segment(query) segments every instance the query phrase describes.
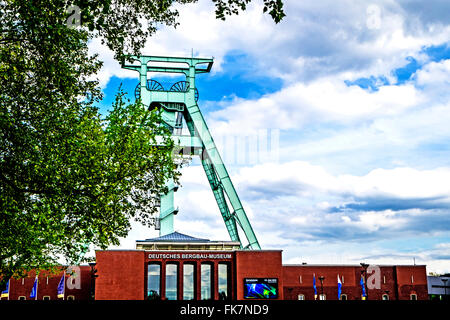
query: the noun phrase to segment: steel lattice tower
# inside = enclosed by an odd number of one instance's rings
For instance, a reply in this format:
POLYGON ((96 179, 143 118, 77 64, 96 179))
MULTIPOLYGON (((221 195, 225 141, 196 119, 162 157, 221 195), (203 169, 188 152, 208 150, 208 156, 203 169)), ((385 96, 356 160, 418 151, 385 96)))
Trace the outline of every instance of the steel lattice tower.
MULTIPOLYGON (((216 146, 199 107, 197 103, 199 95, 195 85, 195 74, 210 72, 214 59, 200 58, 162 57, 158 56, 131 56, 132 63, 124 63, 121 67, 137 71, 140 75, 140 81, 135 92, 136 98, 140 98, 143 105, 152 109, 157 107, 162 114, 163 123, 171 130, 175 144, 184 150, 189 150, 194 155, 200 156, 201 162, 229 234, 232 241, 240 242, 242 248, 251 249, 261 249, 258 241, 216 146), (185 81, 179 81, 172 85, 169 90, 164 89, 160 83, 152 79, 148 79, 148 72, 169 73, 179 73, 185 75, 185 81), (238 232, 239 227, 247 238, 248 244, 243 245, 238 232), (190 135, 181 135, 183 117, 190 135)), ((173 181, 167 181, 168 193, 161 195, 159 221, 160 236, 174 232, 173 222, 174 216, 179 211, 174 206, 174 193, 177 189, 173 181)))

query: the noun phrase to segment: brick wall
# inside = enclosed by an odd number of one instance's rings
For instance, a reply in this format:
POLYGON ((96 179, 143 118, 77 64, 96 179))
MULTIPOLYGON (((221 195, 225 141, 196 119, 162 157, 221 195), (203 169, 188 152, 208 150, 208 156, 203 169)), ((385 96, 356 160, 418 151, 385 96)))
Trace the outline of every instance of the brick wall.
MULTIPOLYGON (((65 282, 66 285, 65 290, 65 300, 68 296, 72 296, 76 300, 88 300, 90 296, 91 282, 91 268, 88 266, 79 266, 79 274, 74 275, 73 286, 67 285, 68 281, 72 281, 70 276, 66 273, 65 282)), ((38 281, 37 300, 43 300, 44 296, 48 297, 52 300, 57 300, 57 288, 64 271, 60 271, 51 273, 47 271, 39 271, 38 281)), ((25 300, 30 300, 30 294, 35 280, 36 272, 34 271, 30 271, 25 278, 17 279, 10 279, 9 300, 17 300, 21 297, 25 297, 25 300)), ((8 298, 2 298, 6 300, 8 298)))
MULTIPOLYGON (((322 289, 319 277, 324 275, 323 288, 323 292, 326 296, 327 300, 338 300, 337 277, 338 273, 342 283, 342 294, 346 295, 348 300, 361 300, 362 291, 360 286, 361 272, 363 270, 361 266, 317 265, 283 265, 284 291, 284 299, 289 300, 298 299, 298 295, 304 295, 305 300, 314 300, 313 277, 315 273, 317 292, 318 296, 322 293, 322 289)), ((380 266, 379 272, 378 283, 375 283, 375 277, 371 277, 375 273, 369 273, 367 279, 366 290, 369 300, 382 300, 383 295, 388 295, 390 300, 409 300, 412 293, 416 294, 418 300, 428 300, 426 270, 425 266, 380 266), (369 283, 378 288, 369 289, 369 283)))
POLYGON ((244 300, 244 278, 277 278, 279 291, 278 299, 283 301, 284 292, 282 291, 284 278, 283 277, 281 251, 237 251, 236 254, 236 296, 238 300, 244 300))
POLYGON ((96 278, 95 291, 95 300, 143 300, 145 289, 145 272, 144 265, 145 251, 96 251, 96 265, 98 277, 96 278))

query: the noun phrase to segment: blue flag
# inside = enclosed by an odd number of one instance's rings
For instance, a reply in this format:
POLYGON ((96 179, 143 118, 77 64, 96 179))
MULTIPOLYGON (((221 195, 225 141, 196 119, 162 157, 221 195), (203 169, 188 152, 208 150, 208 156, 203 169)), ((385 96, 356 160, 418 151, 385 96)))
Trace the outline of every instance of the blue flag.
POLYGON ((57 288, 57 297, 60 298, 64 298, 64 291, 65 277, 65 273, 63 273, 63 274, 57 288))
POLYGON ((38 277, 36 276, 32 289, 30 295, 30 299, 36 298, 37 296, 37 291, 38 281, 38 277))
POLYGON ((1 298, 3 298, 5 297, 9 298, 9 285, 10 281, 9 279, 6 285, 6 289, 5 290, 1 292, 1 298))
POLYGON ((362 300, 365 300, 366 298, 366 292, 364 282, 363 276, 361 276, 360 284, 362 289, 362 300))
POLYGON ((317 299, 317 294, 316 281, 315 274, 313 274, 313 281, 314 295, 314 299, 317 299))
POLYGON ((339 275, 337 276, 338 290, 338 300, 340 300, 341 299, 342 285, 341 281, 339 277, 339 275))

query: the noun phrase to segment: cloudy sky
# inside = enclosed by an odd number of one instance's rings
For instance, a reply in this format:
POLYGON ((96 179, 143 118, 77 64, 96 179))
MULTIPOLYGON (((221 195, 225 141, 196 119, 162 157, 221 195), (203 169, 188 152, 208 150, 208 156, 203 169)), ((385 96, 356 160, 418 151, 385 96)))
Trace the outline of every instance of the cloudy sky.
MULTIPOLYGON (((201 0, 197 3, 180 7, 180 24, 176 29, 163 27, 149 40, 143 53, 149 55, 215 57, 211 74, 197 76, 197 86, 200 93, 199 105, 225 160, 228 170, 263 249, 283 249, 283 263, 325 263, 350 264, 362 262, 381 264, 426 264, 429 272, 450 272, 450 27, 449 0, 376 0, 372 1, 342 0, 285 0, 286 17, 278 26, 262 12, 261 1, 255 0, 246 12, 225 21, 215 20, 213 3, 209 0, 201 0)), ((183 169, 182 186, 175 196, 180 210, 174 226, 178 232, 214 240, 229 240, 227 233, 205 175, 198 161, 183 169)), ((120 83, 132 94, 138 82, 137 73, 121 69, 111 53, 94 40, 89 47, 106 62, 98 76, 106 96, 100 108, 107 110, 120 83)), ((156 232, 135 224, 129 236, 122 241, 121 248, 134 249, 134 240, 157 236, 156 232)), ((162 77, 157 79, 165 85, 176 80, 162 77)))

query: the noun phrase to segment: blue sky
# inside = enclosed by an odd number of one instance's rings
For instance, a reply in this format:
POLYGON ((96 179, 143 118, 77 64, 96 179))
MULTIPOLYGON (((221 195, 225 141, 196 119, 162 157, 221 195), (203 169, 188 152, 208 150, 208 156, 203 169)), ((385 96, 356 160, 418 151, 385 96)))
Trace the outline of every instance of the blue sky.
MULTIPOLYGON (((191 56, 214 57, 215 61, 211 74, 197 76, 197 86, 200 93, 199 105, 218 144, 260 242, 265 249, 282 249, 284 263, 376 263, 426 264, 428 271, 450 272, 450 47, 450 22, 447 15, 450 6, 448 1, 428 1, 426 7, 416 0, 342 1, 285 0, 287 18, 277 26, 263 12, 258 0, 245 12, 224 22, 215 19, 212 1, 202 0, 195 4, 180 7, 180 26, 176 29, 163 27, 149 40, 143 53, 151 55, 191 56), (262 139, 274 132, 278 134, 277 157, 260 157, 251 162, 248 153, 238 162, 236 141, 250 142, 252 138, 262 139)), ((175 227, 179 231, 195 236, 213 239, 229 239, 201 167, 195 161, 183 171, 182 188, 176 193, 176 201, 180 208, 175 227)), ((123 69, 112 58, 112 54, 97 41, 92 41, 90 51, 99 53, 105 64, 99 76, 105 96, 101 106, 102 113, 108 109, 120 84, 132 94, 137 83, 137 74, 123 69)), ((133 228, 120 247, 133 249, 135 240, 157 235, 155 231, 133 224, 133 228)), ((167 87, 176 79, 156 77, 167 87)))
POLYGON ((393 69, 390 74, 395 78, 395 82, 391 82, 384 76, 376 76, 372 75, 369 77, 361 78, 351 81, 345 80, 346 85, 357 85, 365 89, 377 91, 379 86, 390 85, 400 85, 413 80, 412 78, 425 64, 432 62, 440 62, 450 58, 450 48, 449 43, 444 43, 440 45, 434 45, 422 48, 419 54, 423 54, 427 59, 426 61, 419 61, 412 56, 406 56, 405 59, 407 64, 399 68, 393 69))

